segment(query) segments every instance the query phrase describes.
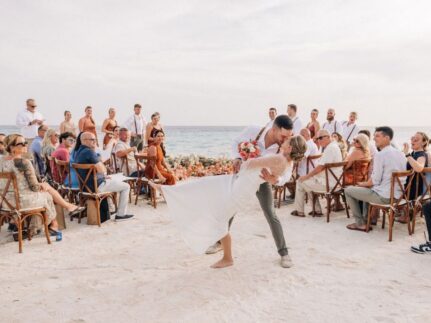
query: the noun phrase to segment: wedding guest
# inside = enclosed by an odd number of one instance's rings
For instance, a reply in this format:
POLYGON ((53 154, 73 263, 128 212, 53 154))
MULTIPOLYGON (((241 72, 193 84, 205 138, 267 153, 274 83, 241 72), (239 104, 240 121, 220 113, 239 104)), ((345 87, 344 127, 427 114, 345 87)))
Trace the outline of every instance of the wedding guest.
POLYGON ((120 131, 121 127, 120 126, 116 126, 113 130, 113 134, 109 141, 104 150, 107 151, 112 152, 117 143, 119 142, 120 138, 120 131))
POLYGON ((97 138, 97 135, 96 124, 93 117, 93 111, 91 106, 87 106, 85 109, 85 115, 79 120, 79 124, 78 124, 80 133, 81 132, 87 132, 91 133, 95 136, 96 140, 96 144, 97 148, 99 146, 97 138))
MULTIPOLYGON (((119 203, 117 213, 114 220, 118 221, 130 219, 134 216, 127 213, 130 185, 120 180, 115 180, 106 176, 107 170, 104 164, 100 161, 98 156, 95 151, 96 149, 96 144, 97 140, 95 134, 88 132, 84 132, 81 136, 81 144, 75 155, 75 162, 79 164, 94 164, 97 171, 97 183, 98 191, 102 193, 105 192, 115 192, 119 193, 119 203)), ((95 191, 94 181, 90 180, 87 184, 92 193, 95 191)), ((81 169, 77 171, 82 178, 86 178, 88 171, 81 169)))
POLYGON ((421 244, 417 246, 412 246, 411 249, 412 252, 420 254, 431 254, 431 239, 430 241, 431 233, 431 201, 427 201, 422 208, 424 217, 425 219, 428 237, 424 244, 421 244))
POLYGON ((105 119, 102 125, 102 132, 106 134, 105 135, 103 141, 103 150, 107 146, 114 134, 113 131, 114 129, 118 124, 115 118, 116 114, 116 112, 115 108, 110 108, 108 112, 109 115, 107 119, 105 119))
POLYGON ((337 132, 334 132, 332 135, 333 140, 337 142, 341 151, 343 160, 347 157, 348 147, 347 143, 345 141, 342 136, 342 135, 337 132))
POLYGON ((272 127, 274 121, 277 116, 277 109, 275 107, 271 107, 268 112, 269 118, 270 119, 267 125, 267 126, 272 127))
POLYGON ((297 114, 297 106, 294 104, 289 104, 287 110, 287 115, 289 116, 293 123, 294 128, 293 129, 293 133, 294 135, 298 135, 303 127, 302 121, 301 120, 297 114))
MULTIPOLYGON (((24 136, 13 134, 6 137, 5 142, 7 151, 10 155, 0 160, 0 172, 14 172, 16 176, 17 180, 18 189, 20 193, 20 205, 23 209, 27 208, 42 207, 46 208, 49 224, 50 233, 54 236, 58 236, 59 232, 54 202, 67 210, 72 214, 76 214, 83 211, 84 208, 79 207, 68 202, 63 199, 58 192, 47 183, 39 183, 36 177, 35 169, 30 161, 23 156, 27 153, 27 143, 24 136)), ((34 216, 30 225, 30 229, 37 229, 38 222, 34 216)), ((1 181, 2 188, 4 188, 4 181, 1 181)))
POLYGON ((164 133, 163 127, 160 123, 160 113, 156 112, 152 114, 151 118, 151 122, 148 123, 146 127, 146 133, 147 145, 151 145, 154 141, 155 133, 159 131, 161 131, 164 133))
POLYGON ((358 134, 352 141, 353 146, 352 150, 345 160, 347 164, 345 168, 345 185, 352 185, 353 183, 362 182, 366 179, 362 175, 364 173, 363 169, 356 169, 355 173, 353 167, 354 167, 354 162, 360 160, 368 159, 371 157, 369 147, 369 141, 368 137, 364 134, 358 134), (358 176, 360 176, 354 179, 354 173, 358 176))
MULTIPOLYGON (((402 152, 392 147, 391 142, 394 136, 393 130, 389 127, 384 126, 376 128, 374 138, 377 148, 381 150, 374 156, 374 163, 373 172, 370 179, 366 182, 361 182, 356 185, 345 188, 345 194, 348 204, 355 219, 355 223, 350 224, 346 227, 351 230, 366 231, 366 226, 368 215, 368 203, 374 203, 389 204, 391 193, 391 180, 393 171, 406 171, 406 158, 402 152)), ((395 190, 394 194, 395 198, 399 198, 402 192, 398 186, 395 186, 395 190)))
POLYGON ((342 124, 343 128, 343 132, 341 132, 342 135, 348 146, 352 145, 353 140, 358 134, 360 129, 356 122, 358 118, 358 116, 357 112, 351 112, 348 120, 343 122, 342 124))
POLYGON ((165 137, 163 131, 157 131, 155 134, 155 139, 152 145, 148 149, 148 157, 151 158, 151 157, 155 158, 155 164, 149 161, 146 166, 145 171, 145 176, 149 179, 153 179, 156 177, 161 180, 164 185, 175 185, 176 179, 172 171, 165 161, 162 145, 165 137))
MULTIPOLYGON (((326 179, 324 169, 324 165, 328 163, 335 163, 342 162, 342 158, 340 149, 336 141, 333 140, 330 134, 327 130, 319 130, 317 139, 321 147, 324 148, 322 156, 319 161, 317 167, 307 174, 299 178, 296 185, 295 204, 295 209, 291 214, 295 216, 305 217, 304 208, 306 194, 315 191, 326 191, 326 179)), ((315 215, 318 216, 322 215, 322 211, 319 200, 316 198, 315 209, 315 215)), ((333 169, 335 176, 339 177, 342 173, 342 168, 333 169)), ((336 185, 336 180, 332 177, 329 179, 331 188, 336 185)))
MULTIPOLYGON (((314 156, 319 154, 319 150, 312 138, 309 129, 305 128, 300 131, 300 135, 306 140, 307 148, 306 152, 305 153, 305 158, 299 163, 298 168, 298 175, 301 176, 305 176, 307 173, 307 158, 310 156, 314 156)), ((313 170, 314 168, 310 169, 309 168, 309 172, 313 170)))
POLYGON ((324 123, 322 129, 326 130, 331 134, 335 133, 333 132, 343 133, 343 127, 341 123, 339 121, 335 120, 335 110, 331 108, 332 109, 328 109, 327 114, 327 122, 324 123))
POLYGON ((42 114, 38 111, 36 111, 37 106, 34 99, 26 99, 26 110, 19 112, 16 118, 16 125, 21 129, 20 132, 24 137, 31 147, 32 142, 38 135, 38 128, 44 124, 44 118, 42 114))
POLYGON ((45 176, 46 171, 46 167, 45 160, 42 155, 42 142, 48 129, 48 125, 41 125, 38 129, 38 135, 33 141, 30 147, 30 150, 35 163, 37 174, 42 177, 45 176))
POLYGON ((54 152, 57 147, 59 138, 59 136, 55 129, 48 129, 43 139, 42 143, 41 156, 46 159, 47 157, 51 156, 52 152, 54 152))
POLYGON ((373 159, 375 155, 378 151, 375 145, 371 140, 371 134, 369 130, 361 130, 357 133, 366 135, 369 140, 369 147, 370 155, 371 159, 373 159))
POLYGON ((310 132, 311 136, 312 139, 316 139, 316 136, 320 129, 320 124, 318 120, 317 121, 319 113, 318 109, 313 109, 311 112, 311 121, 307 124, 307 128, 310 132))
POLYGON ((2 133, 0 133, 0 157, 2 157, 6 155, 7 155, 6 147, 5 146, 4 142, 6 135, 2 133))
POLYGON ((65 180, 67 174, 62 174, 64 178, 60 178, 60 174, 54 159, 67 162, 70 160, 70 151, 74 145, 76 141, 75 135, 71 132, 65 132, 60 135, 59 140, 60 144, 58 146, 55 150, 51 155, 54 158, 50 162, 51 170, 53 178, 55 182, 59 183, 65 180))
MULTIPOLYGON (((120 168, 121 172, 125 175, 131 177, 138 177, 137 167, 137 163, 134 155, 138 152, 136 147, 130 147, 129 142, 129 132, 127 128, 120 128, 119 140, 120 139, 116 146, 114 147, 113 152, 116 156, 117 160, 117 164, 120 168), (127 165, 121 158, 127 157, 127 165)), ((145 165, 141 163, 140 164, 141 169, 145 169, 145 165)))
POLYGON ((133 147, 137 147, 138 151, 142 151, 144 145, 145 139, 146 121, 142 114, 142 108, 140 104, 134 104, 134 114, 128 118, 124 125, 124 127, 130 131, 131 135, 131 140, 130 145, 133 147))
POLYGON ((66 132, 72 133, 72 134, 76 136, 78 131, 78 130, 72 119, 72 115, 70 111, 66 110, 64 113, 65 120, 61 123, 59 128, 60 134, 60 135, 66 132))

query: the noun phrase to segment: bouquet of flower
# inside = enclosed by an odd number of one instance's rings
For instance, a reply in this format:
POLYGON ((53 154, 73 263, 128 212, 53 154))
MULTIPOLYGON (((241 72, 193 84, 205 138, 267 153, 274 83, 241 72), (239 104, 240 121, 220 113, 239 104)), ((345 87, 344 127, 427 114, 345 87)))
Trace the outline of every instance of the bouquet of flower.
POLYGON ((258 157, 262 154, 258 146, 257 141, 249 141, 247 142, 241 142, 238 146, 238 150, 241 157, 244 161, 254 158, 258 157))

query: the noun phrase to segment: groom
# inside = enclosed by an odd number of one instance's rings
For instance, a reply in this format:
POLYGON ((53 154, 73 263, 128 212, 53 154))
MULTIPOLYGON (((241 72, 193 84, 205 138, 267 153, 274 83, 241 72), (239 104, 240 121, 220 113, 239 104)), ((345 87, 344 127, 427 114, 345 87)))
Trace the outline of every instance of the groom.
MULTIPOLYGON (((232 148, 232 154, 235 159, 233 163, 234 173, 238 173, 240 169, 242 161, 238 151, 238 145, 245 141, 256 140, 263 156, 271 154, 277 154, 284 141, 292 136, 293 132, 293 124, 290 118, 286 115, 281 115, 276 117, 273 123, 265 127, 251 126, 247 128, 234 140, 232 148)), ((275 212, 273 196, 271 185, 283 185, 291 178, 291 172, 290 168, 283 176, 277 178, 269 173, 268 169, 263 169, 261 173, 261 178, 265 180, 265 183, 261 184, 256 194, 265 217, 270 227, 278 252, 281 257, 281 266, 285 268, 289 268, 293 265, 288 253, 281 224, 275 212)), ((219 242, 207 249, 207 254, 214 253, 222 249, 219 242)), ((229 222, 229 226, 231 225, 233 218, 229 222)))

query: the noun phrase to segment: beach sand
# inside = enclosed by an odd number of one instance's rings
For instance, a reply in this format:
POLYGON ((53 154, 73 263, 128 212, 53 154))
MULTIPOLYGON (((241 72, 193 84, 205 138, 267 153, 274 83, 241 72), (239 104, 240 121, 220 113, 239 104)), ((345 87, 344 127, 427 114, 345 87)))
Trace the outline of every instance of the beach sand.
POLYGON ((389 243, 387 229, 376 228, 369 234, 349 231, 344 227, 350 222, 342 212, 335 214, 328 225, 325 218, 298 218, 290 216, 293 207, 285 206, 277 211, 283 225, 290 253, 295 265, 292 269, 282 269, 278 263, 279 259, 266 220, 258 208, 236 217, 232 230, 235 266, 220 271, 209 268, 221 255, 196 255, 188 249, 167 216, 167 207, 162 202, 156 211, 142 201, 139 206, 130 208, 136 215, 132 221, 118 223, 108 222, 100 228, 72 222, 64 232, 64 241, 48 246, 42 237, 24 244, 24 254, 18 254, 18 247, 5 232, 6 228, 2 228, 0 244, 0 322, 430 322, 431 269, 431 256, 413 254, 409 250, 411 245, 423 241, 424 224, 421 218, 415 236, 408 237, 406 225, 396 224, 393 243, 389 243))

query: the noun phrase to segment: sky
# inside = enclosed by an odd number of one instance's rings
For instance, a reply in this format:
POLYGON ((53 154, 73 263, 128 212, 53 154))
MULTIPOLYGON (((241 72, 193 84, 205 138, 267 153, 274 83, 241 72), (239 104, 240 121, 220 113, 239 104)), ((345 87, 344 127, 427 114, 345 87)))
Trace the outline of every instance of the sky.
POLYGON ((289 103, 296 104, 305 123, 312 108, 320 109, 322 121, 328 108, 335 108, 338 119, 345 120, 350 111, 358 111, 361 125, 429 125, 428 117, 431 105, 431 0, 404 1, 394 0, 327 0, 323 1, 299 0, 295 1, 263 0, 211 1, 201 0, 137 1, 85 0, 63 1, 0 0, 0 124, 14 124, 17 112, 25 108, 25 100, 30 97, 36 99, 39 111, 45 115, 48 124, 57 124, 63 120, 63 110, 71 110, 76 123, 86 106, 92 105, 98 125, 105 119, 109 107, 117 107, 120 124, 132 113, 134 103, 142 104, 146 118, 156 111, 161 113, 164 125, 241 125, 266 123, 268 107, 275 107, 284 114, 289 103))

